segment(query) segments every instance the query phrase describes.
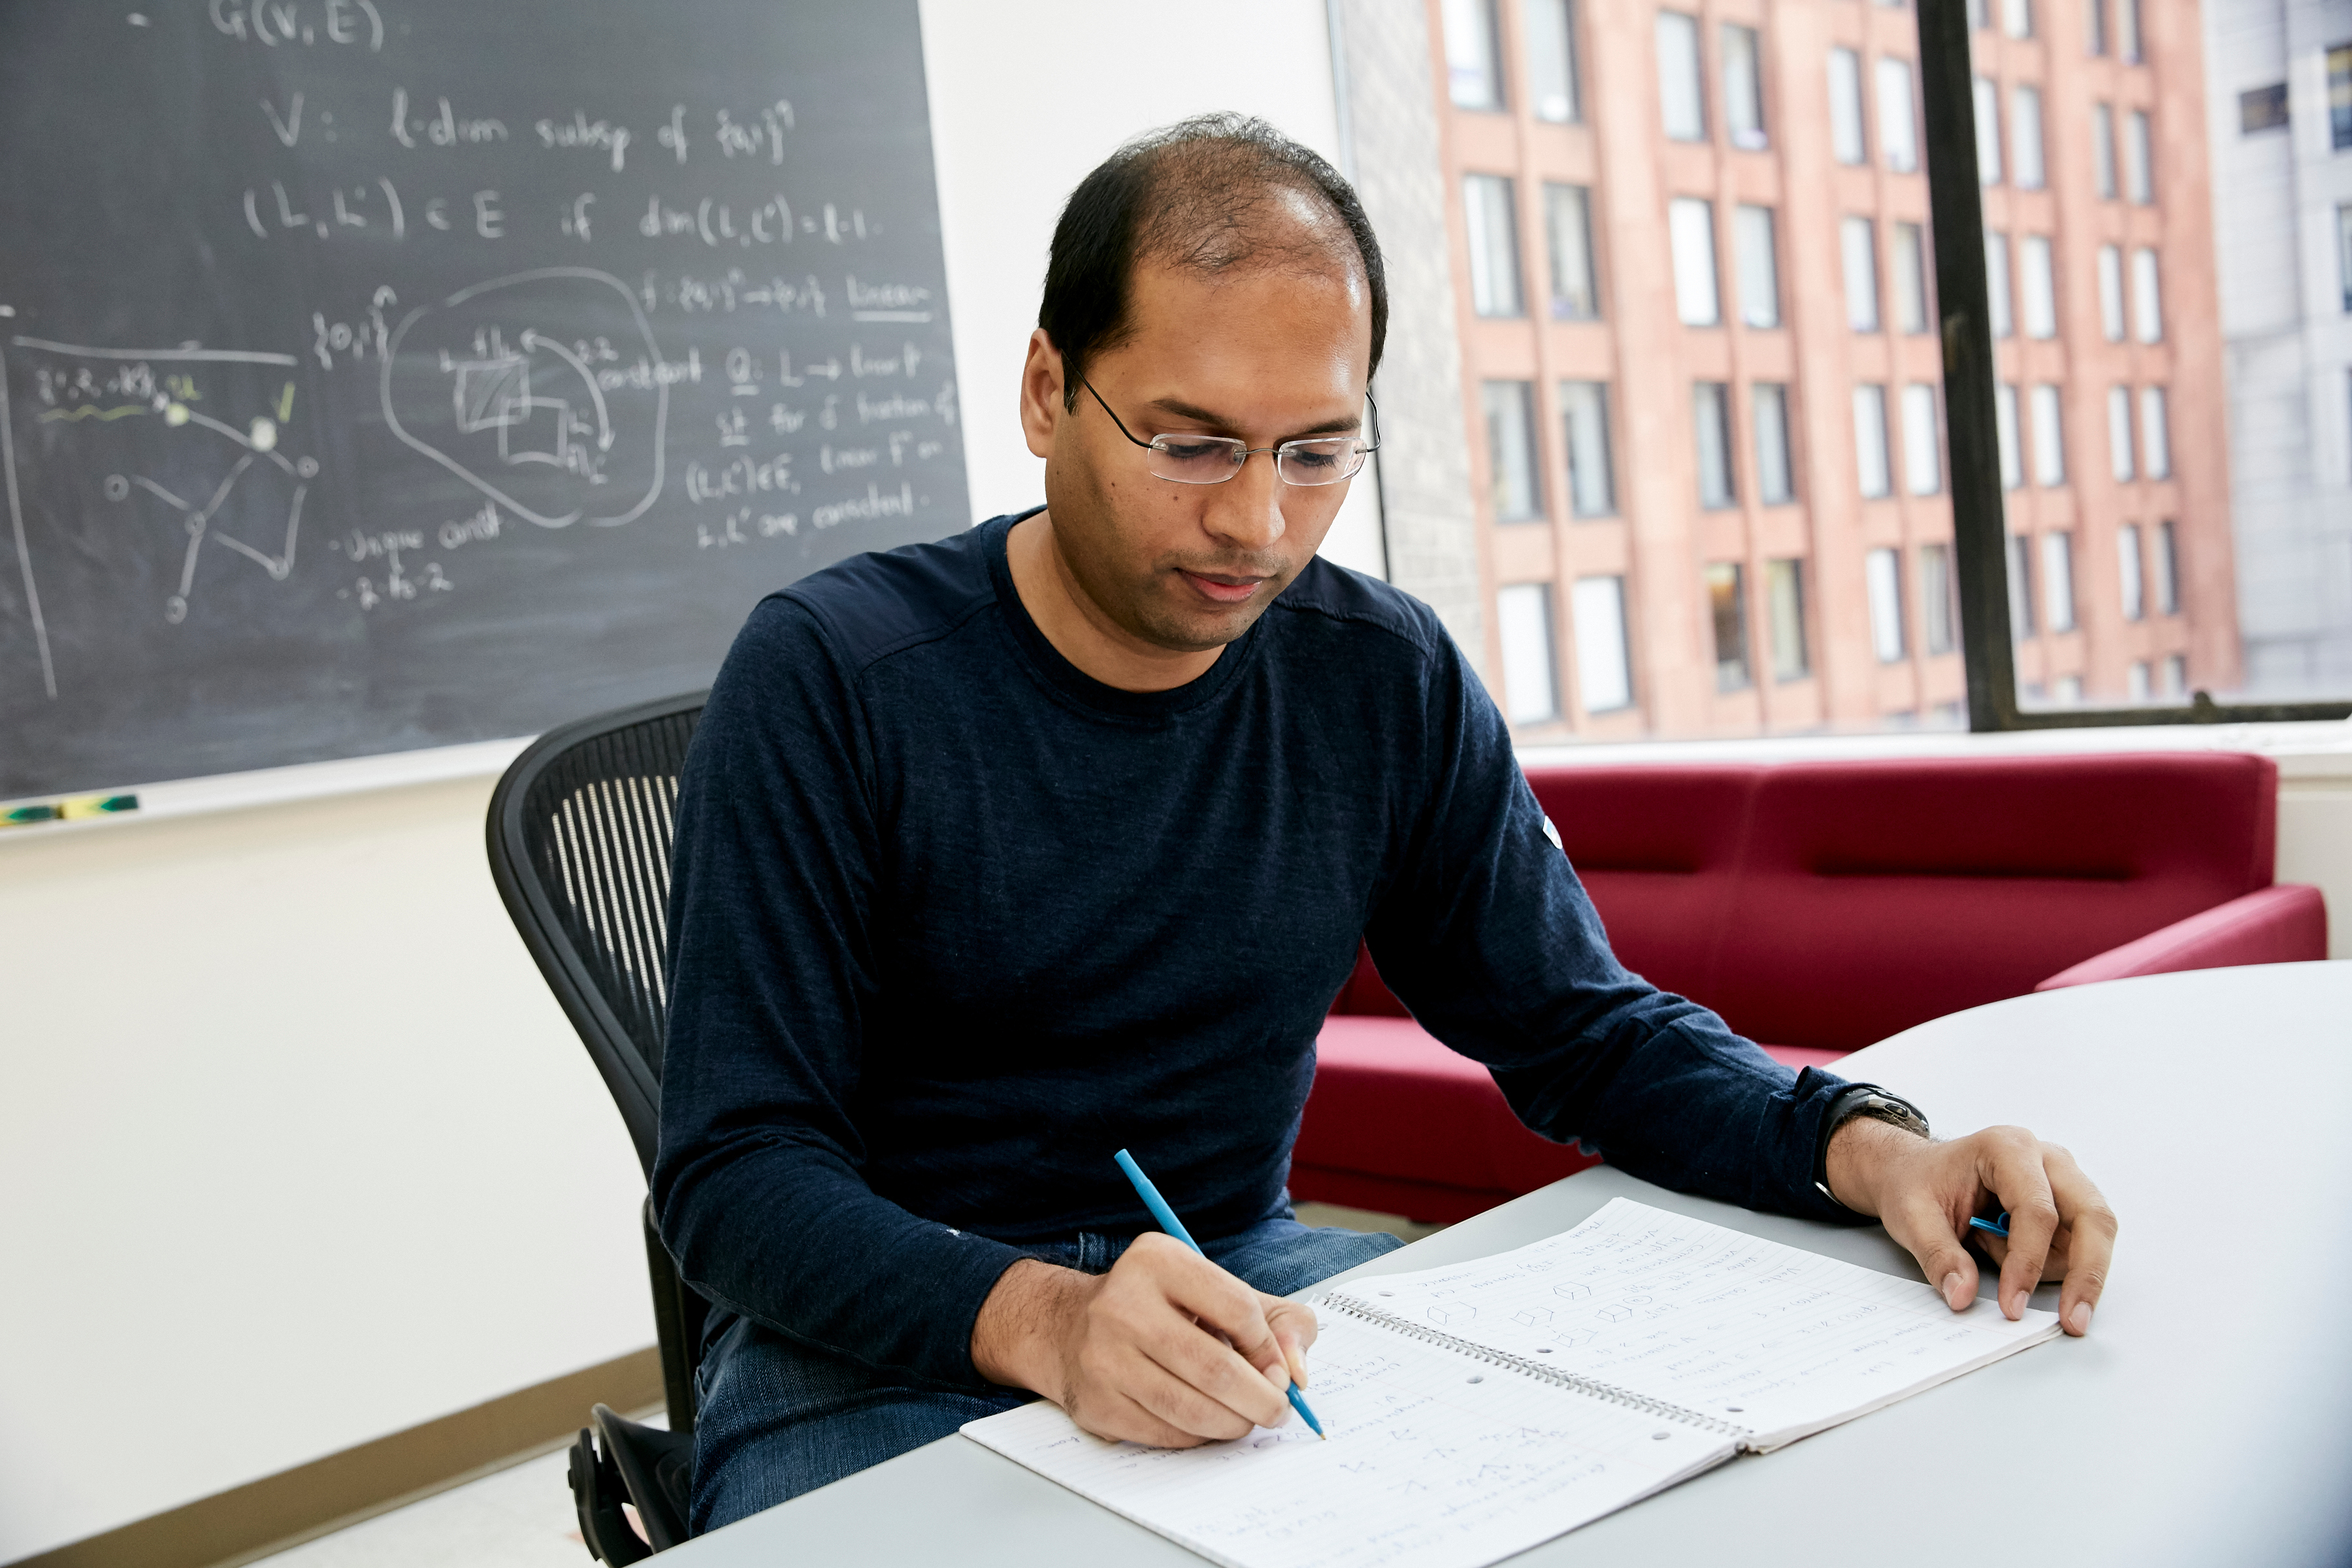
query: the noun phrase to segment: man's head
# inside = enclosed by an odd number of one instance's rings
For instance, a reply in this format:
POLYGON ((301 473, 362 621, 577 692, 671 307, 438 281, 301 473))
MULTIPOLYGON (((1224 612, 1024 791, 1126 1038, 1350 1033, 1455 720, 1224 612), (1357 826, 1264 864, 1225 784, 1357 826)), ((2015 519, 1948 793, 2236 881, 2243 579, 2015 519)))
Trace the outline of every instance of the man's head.
POLYGON ((1285 483, 1270 451, 1259 451, 1222 484, 1190 484, 1153 477, 1151 456, 1134 443, 1190 434, 1237 438, 1255 449, 1314 437, 1361 436, 1366 384, 1378 362, 1386 322, 1386 289, 1378 245, 1351 188, 1324 160, 1259 121, 1224 114, 1186 121, 1129 143, 1087 176, 1072 195, 1055 231, 1040 318, 1023 382, 1023 416, 1032 451, 1047 458, 1048 512, 1062 564, 1098 630, 1142 647, 1185 653, 1215 649, 1243 634, 1315 552, 1349 486, 1285 483))

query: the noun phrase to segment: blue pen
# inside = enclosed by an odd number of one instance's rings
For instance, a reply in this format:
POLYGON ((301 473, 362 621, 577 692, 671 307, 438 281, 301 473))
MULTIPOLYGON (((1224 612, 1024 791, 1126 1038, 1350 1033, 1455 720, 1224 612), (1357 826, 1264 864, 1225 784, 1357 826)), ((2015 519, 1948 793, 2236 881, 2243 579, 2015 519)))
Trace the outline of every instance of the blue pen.
MULTIPOLYGON (((1168 1234, 1202 1257, 1205 1254, 1129 1152, 1122 1148, 1114 1157, 1157 1223, 1168 1234)), ((1294 1382, 1286 1385, 1287 1402, 1320 1439, 1328 1440, 1321 1425, 1305 1401, 1294 1382)))
POLYGON ((1970 1227, 1987 1232, 2007 1239, 2010 1235, 2009 1224, 2010 1215, 2008 1211, 2002 1211, 1994 1221, 1988 1221, 1980 1217, 1971 1216, 1969 1223, 1970 1227))

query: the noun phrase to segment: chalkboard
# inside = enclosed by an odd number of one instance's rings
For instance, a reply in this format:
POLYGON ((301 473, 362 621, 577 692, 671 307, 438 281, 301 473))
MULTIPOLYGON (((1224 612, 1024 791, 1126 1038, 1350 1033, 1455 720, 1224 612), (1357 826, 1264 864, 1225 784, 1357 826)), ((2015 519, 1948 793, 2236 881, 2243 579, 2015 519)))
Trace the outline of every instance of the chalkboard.
POLYGON ((81 0, 0 8, 0 458, 8 531, 0 557, 0 797, 75 791, 528 733, 582 714, 704 684, 759 596, 847 554, 946 534, 970 521, 916 0, 81 0))

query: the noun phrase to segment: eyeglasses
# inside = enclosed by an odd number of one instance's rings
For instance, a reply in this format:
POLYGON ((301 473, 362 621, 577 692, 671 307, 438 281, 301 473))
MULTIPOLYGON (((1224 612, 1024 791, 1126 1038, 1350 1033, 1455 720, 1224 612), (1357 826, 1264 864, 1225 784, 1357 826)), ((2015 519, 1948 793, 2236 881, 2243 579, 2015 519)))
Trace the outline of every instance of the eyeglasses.
POLYGON ((1151 453, 1147 470, 1155 478, 1188 484, 1216 484, 1232 479, 1255 452, 1273 452, 1279 479, 1293 486, 1324 486, 1347 480, 1361 470, 1368 454, 1379 448, 1376 406, 1367 394, 1366 402, 1371 406, 1373 440, 1368 445, 1353 435, 1297 439, 1266 448, 1250 448, 1240 439, 1190 434, 1159 436, 1147 442, 1134 437, 1087 381, 1083 384, 1126 438, 1151 453))

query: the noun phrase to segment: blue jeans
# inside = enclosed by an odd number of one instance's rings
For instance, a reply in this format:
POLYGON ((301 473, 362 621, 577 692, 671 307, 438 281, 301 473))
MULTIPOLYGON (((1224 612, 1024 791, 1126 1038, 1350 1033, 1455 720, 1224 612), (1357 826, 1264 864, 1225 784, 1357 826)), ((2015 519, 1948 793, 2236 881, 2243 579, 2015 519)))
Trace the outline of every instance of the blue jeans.
MULTIPOLYGON (((971 1419, 1003 1412, 1035 1396, 1025 1392, 949 1393, 902 1385, 887 1374, 795 1343, 748 1319, 736 1318, 717 1335, 697 1373, 698 1413, 690 1530, 699 1535, 944 1436, 971 1419)), ((1287 1295, 1403 1245, 1393 1236, 1303 1226, 1286 1207, 1238 1234, 1204 1244, 1207 1256, 1258 1290, 1287 1295)), ((1108 1270, 1132 1238, 1082 1233, 1072 1240, 1024 1249, 1045 1261, 1096 1273, 1108 1270)))

